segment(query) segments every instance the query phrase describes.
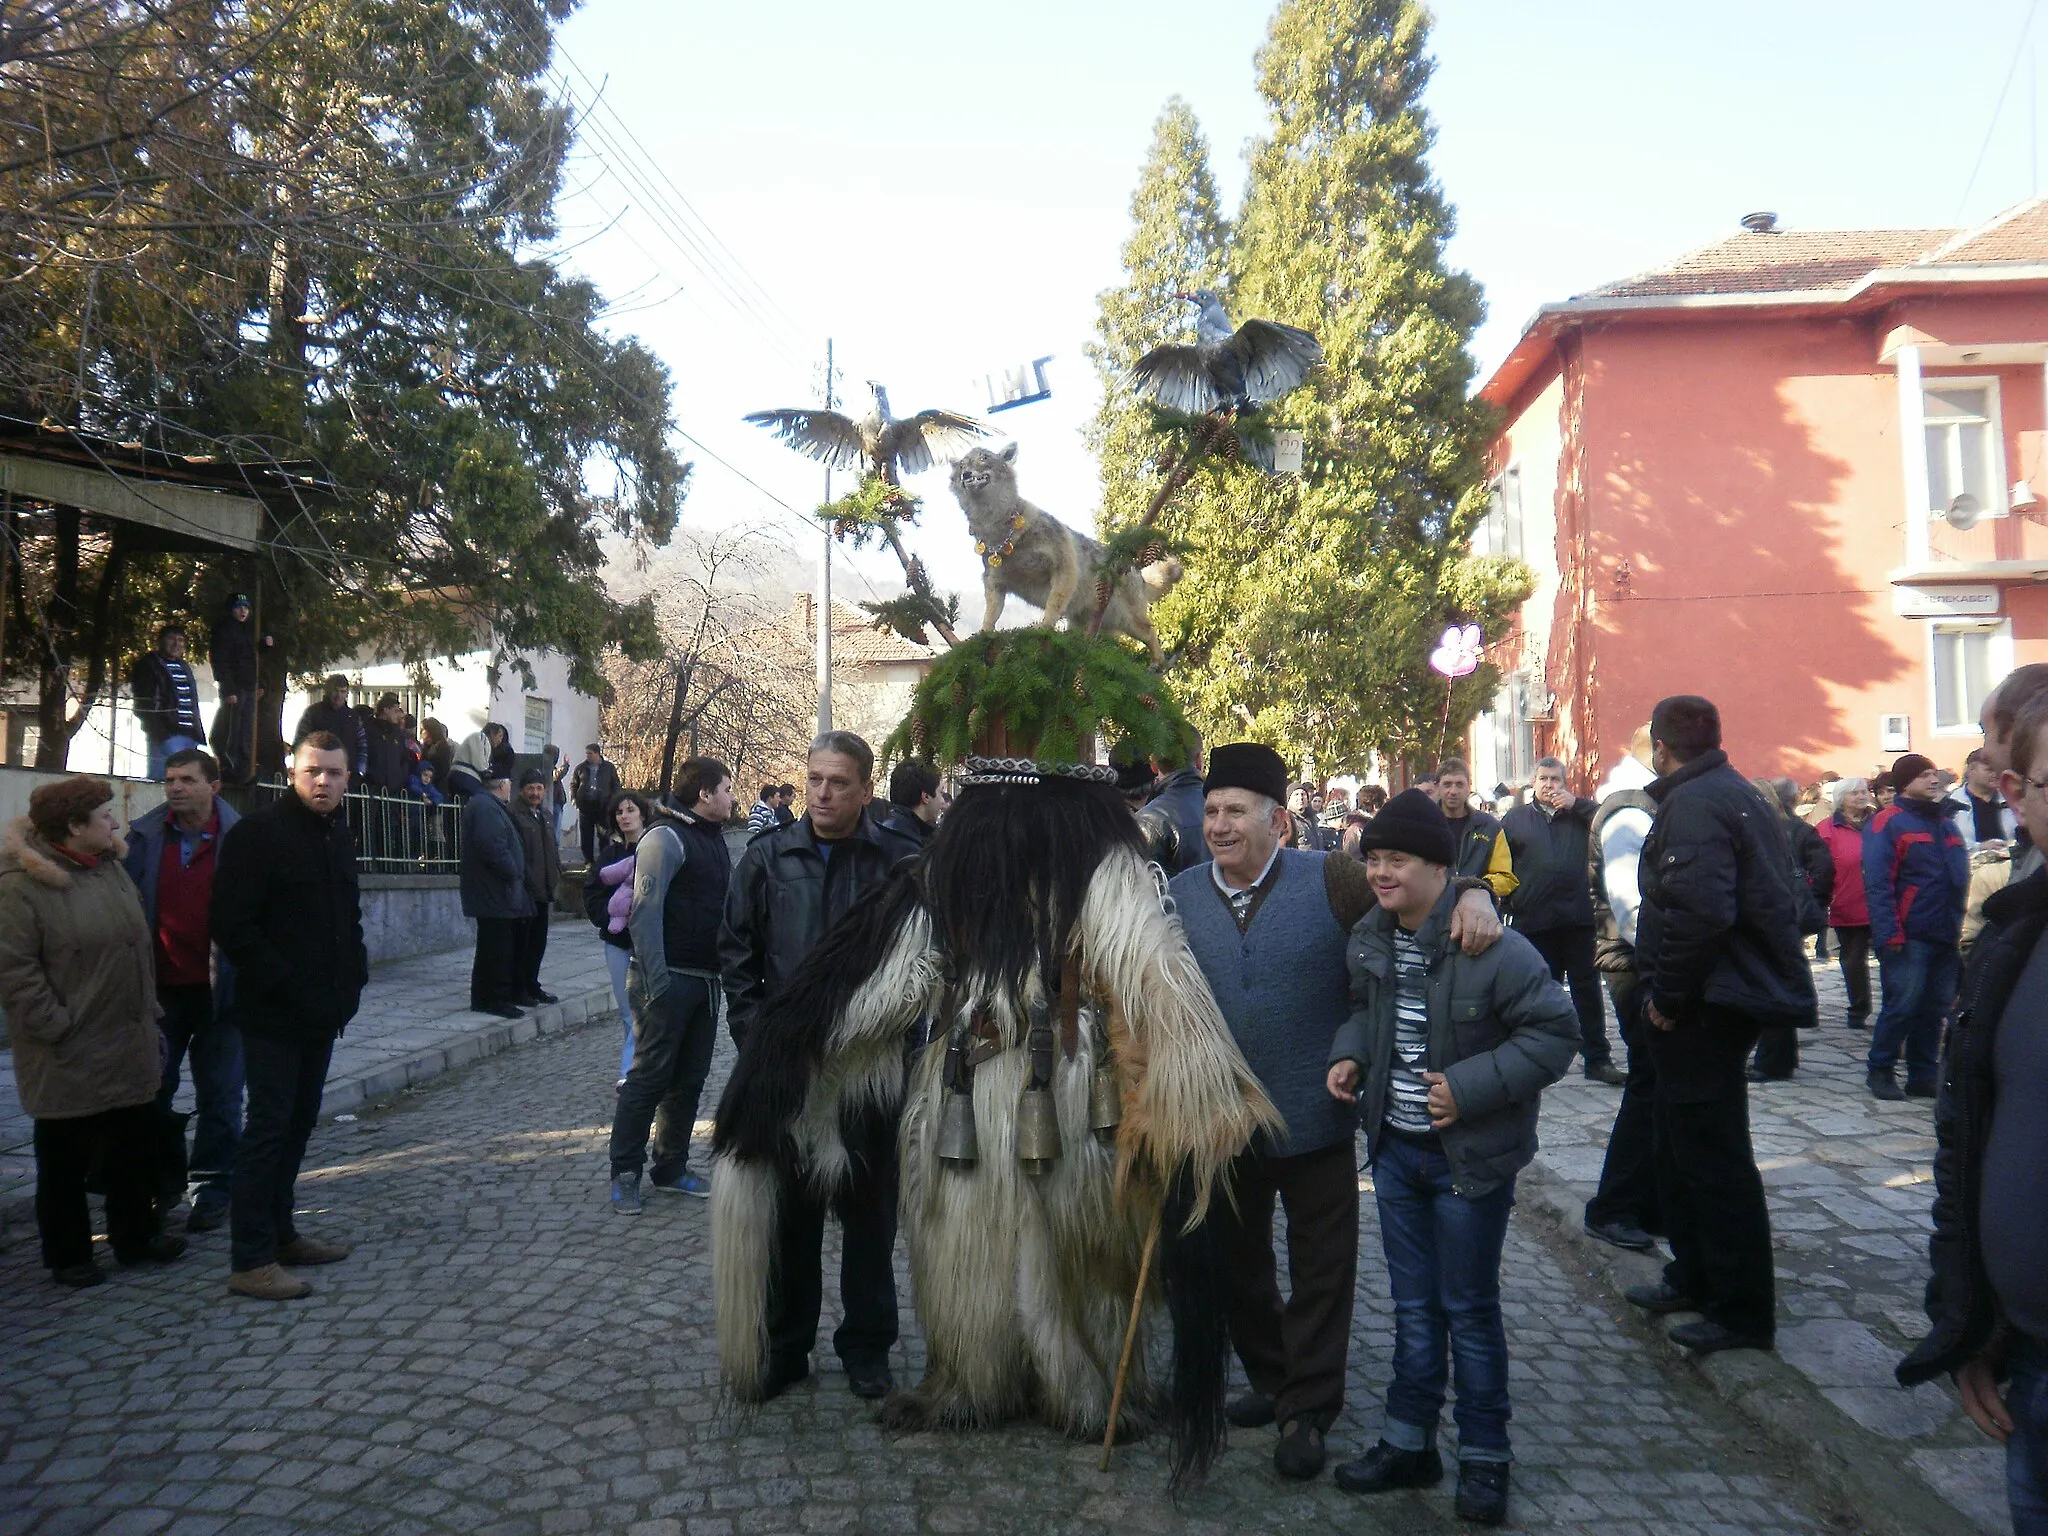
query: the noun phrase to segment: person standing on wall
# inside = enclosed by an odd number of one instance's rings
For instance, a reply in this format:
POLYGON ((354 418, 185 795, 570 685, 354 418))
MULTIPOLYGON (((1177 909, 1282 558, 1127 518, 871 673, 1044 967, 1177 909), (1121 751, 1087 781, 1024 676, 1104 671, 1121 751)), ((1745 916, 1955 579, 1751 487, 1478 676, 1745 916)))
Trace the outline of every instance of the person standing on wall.
POLYGON ((552 904, 562 879, 562 865, 551 812, 546 802, 550 787, 547 775, 540 769, 526 769, 520 776, 519 803, 511 808, 512 818, 520 834, 524 856, 524 883, 534 910, 518 927, 513 1002, 524 1007, 551 1004, 560 1000, 542 988, 539 975, 546 951, 552 904))
POLYGON ((132 708, 148 743, 148 778, 162 780, 165 760, 171 753, 206 744, 206 735, 200 720, 197 679, 186 658, 187 635, 183 625, 172 623, 159 628, 155 650, 139 659, 131 672, 132 708))
POLYGON ((300 1234, 294 1219, 295 1181, 317 1116, 335 1041, 356 1012, 368 977, 355 856, 343 808, 349 777, 348 749, 331 733, 315 731, 293 749, 289 793, 243 818, 221 840, 210 910, 211 937, 236 969, 232 1016, 242 1041, 249 1107, 235 1164, 231 1201, 231 1292, 261 1300, 290 1300, 308 1295, 312 1287, 287 1268, 340 1262, 350 1248, 300 1234))
POLYGON ((180 1085, 180 1064, 189 1057, 194 1088, 196 1128, 188 1164, 190 1207, 186 1230, 199 1234, 225 1225, 229 1216, 233 1170, 243 1126, 244 1072, 240 1037, 229 1018, 233 1000, 233 966, 224 958, 216 959, 210 914, 220 843, 240 817, 219 795, 219 769, 204 749, 189 748, 167 757, 164 781, 167 802, 136 819, 129 828, 125 866, 137 886, 154 944, 155 980, 165 1056, 157 1107, 169 1112, 180 1085))
POLYGON ((462 812, 461 901, 464 914, 477 923, 469 1005, 471 1010, 509 1019, 521 1017, 523 1010, 515 1002, 520 935, 524 922, 533 915, 533 901, 527 886, 524 842, 509 810, 511 787, 508 780, 485 767, 481 790, 467 799, 462 812))
POLYGON ((1589 881, 1589 831, 1596 805, 1575 795, 1565 786, 1565 766, 1557 757, 1545 757, 1536 764, 1533 801, 1510 809, 1501 822, 1516 886, 1506 902, 1511 924, 1537 948, 1556 979, 1566 981, 1580 1022, 1585 1077, 1611 1085, 1625 1084, 1627 1074, 1614 1065, 1606 1028, 1605 1006, 1595 959, 1595 933, 1589 881))
POLYGON ((628 988, 635 1025, 630 1062, 617 1103, 610 1145, 612 1207, 620 1215, 637 1215, 650 1130, 655 1141, 649 1181, 656 1190, 707 1198, 710 1181, 688 1168, 690 1144, 715 1045, 720 977, 718 942, 732 865, 723 830, 735 811, 732 775, 722 762, 696 757, 681 765, 675 792, 690 808, 673 815, 656 815, 634 845, 628 988))

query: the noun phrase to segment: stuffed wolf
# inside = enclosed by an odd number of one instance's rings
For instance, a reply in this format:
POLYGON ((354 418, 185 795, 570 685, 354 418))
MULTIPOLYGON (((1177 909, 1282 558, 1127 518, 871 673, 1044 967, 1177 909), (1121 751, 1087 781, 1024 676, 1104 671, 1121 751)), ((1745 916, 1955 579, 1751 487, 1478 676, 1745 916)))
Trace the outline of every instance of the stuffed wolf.
MULTIPOLYGON (((1041 608, 1048 627, 1064 616, 1070 628, 1085 628, 1093 619, 1098 601, 1096 583, 1102 545, 1071 529, 1018 495, 1014 467, 1017 445, 1012 442, 999 453, 977 447, 964 454, 951 470, 950 485, 964 512, 983 563, 986 605, 981 630, 993 630, 1011 593, 1041 608)), ((1137 571, 1125 571, 1118 579, 1102 624, 1103 631, 1127 634, 1147 645, 1155 668, 1163 657, 1148 611, 1183 575, 1180 563, 1170 557, 1137 571)))
MULTIPOLYGON (((1235 1047, 1106 768, 1043 770, 1025 761, 969 759, 966 786, 924 853, 830 933, 768 1006, 745 1041, 717 1112, 712 1207, 718 1335, 727 1386, 742 1401, 763 1396, 776 1203, 799 1179, 826 1197, 858 1175, 856 1153, 899 1116, 900 1209, 929 1356, 925 1380, 884 1403, 885 1422, 899 1428, 989 1426, 1029 1413, 1075 1436, 1102 1433, 1147 1229, 1166 1203, 1161 1269, 1175 1345, 1168 1405, 1176 1477, 1204 1466, 1220 1444, 1228 1339, 1204 1214, 1231 1159, 1278 1117, 1235 1047)), ((1153 1396, 1137 1378, 1118 1430, 1139 1430, 1153 1396)))

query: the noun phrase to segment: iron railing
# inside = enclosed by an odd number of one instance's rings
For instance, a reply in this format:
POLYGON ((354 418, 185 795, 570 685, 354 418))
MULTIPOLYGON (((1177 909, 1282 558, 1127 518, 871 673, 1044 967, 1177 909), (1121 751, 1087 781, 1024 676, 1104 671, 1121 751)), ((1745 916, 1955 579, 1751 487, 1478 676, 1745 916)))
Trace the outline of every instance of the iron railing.
MULTIPOLYGON (((412 796, 368 789, 355 789, 344 795, 344 807, 356 849, 358 873, 385 875, 416 874, 453 875, 459 873, 462 844, 460 806, 452 802, 436 805, 412 796)), ((249 785, 252 808, 271 802, 289 790, 285 784, 272 782, 249 785)))

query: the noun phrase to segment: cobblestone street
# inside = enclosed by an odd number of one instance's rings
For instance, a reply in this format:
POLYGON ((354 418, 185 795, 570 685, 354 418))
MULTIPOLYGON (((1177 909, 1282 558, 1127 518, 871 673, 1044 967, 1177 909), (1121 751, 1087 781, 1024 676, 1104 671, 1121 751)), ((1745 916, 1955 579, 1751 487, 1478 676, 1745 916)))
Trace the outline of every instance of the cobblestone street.
MULTIPOLYGON (((1272 1431, 1240 1432, 1210 1478, 1175 1507, 1164 1496, 1163 1446, 1145 1442, 1120 1451, 1110 1475, 1095 1471, 1096 1451, 1029 1427, 982 1435, 890 1437, 851 1395, 826 1348, 824 1374, 748 1417, 717 1401, 705 1204, 656 1194, 637 1222, 607 1210, 602 1149, 619 1037, 611 1024, 529 1043, 319 1129, 300 1190, 304 1231, 356 1242, 351 1261, 310 1273, 317 1294, 305 1303, 268 1307, 226 1295, 226 1232, 197 1237, 186 1259, 161 1271, 118 1271, 102 1289, 74 1294, 49 1285, 29 1241, 1 1256, 0 1525, 10 1532, 636 1532, 978 1531, 999 1532, 1455 1531, 1448 1488, 1361 1501, 1322 1478, 1306 1486, 1280 1483, 1271 1470, 1272 1431)), ((1515 1379, 1516 1530, 1671 1536, 1835 1530, 1754 1434, 1552 1248, 1539 1220, 1519 1220, 1509 1239, 1504 1288, 1515 1379)), ((1391 1336, 1370 1197, 1366 1198, 1351 1401, 1332 1438, 1333 1457, 1355 1454, 1375 1438, 1391 1336)), ((906 1286, 899 1378, 915 1378, 920 1356, 906 1286)))

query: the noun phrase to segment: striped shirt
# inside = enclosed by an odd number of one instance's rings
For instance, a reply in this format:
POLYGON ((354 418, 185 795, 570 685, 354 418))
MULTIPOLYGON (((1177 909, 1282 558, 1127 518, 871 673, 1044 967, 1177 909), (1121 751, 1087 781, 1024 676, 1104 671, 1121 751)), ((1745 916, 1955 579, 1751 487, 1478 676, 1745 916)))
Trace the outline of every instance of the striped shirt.
POLYGON ((1396 1025, 1394 1056, 1385 1111, 1385 1124, 1398 1132, 1428 1135, 1433 1129, 1426 1105, 1429 1086, 1422 1075, 1427 1068, 1428 1027, 1426 1006, 1427 956, 1410 933, 1397 924, 1393 928, 1394 981, 1396 992, 1396 1025))

